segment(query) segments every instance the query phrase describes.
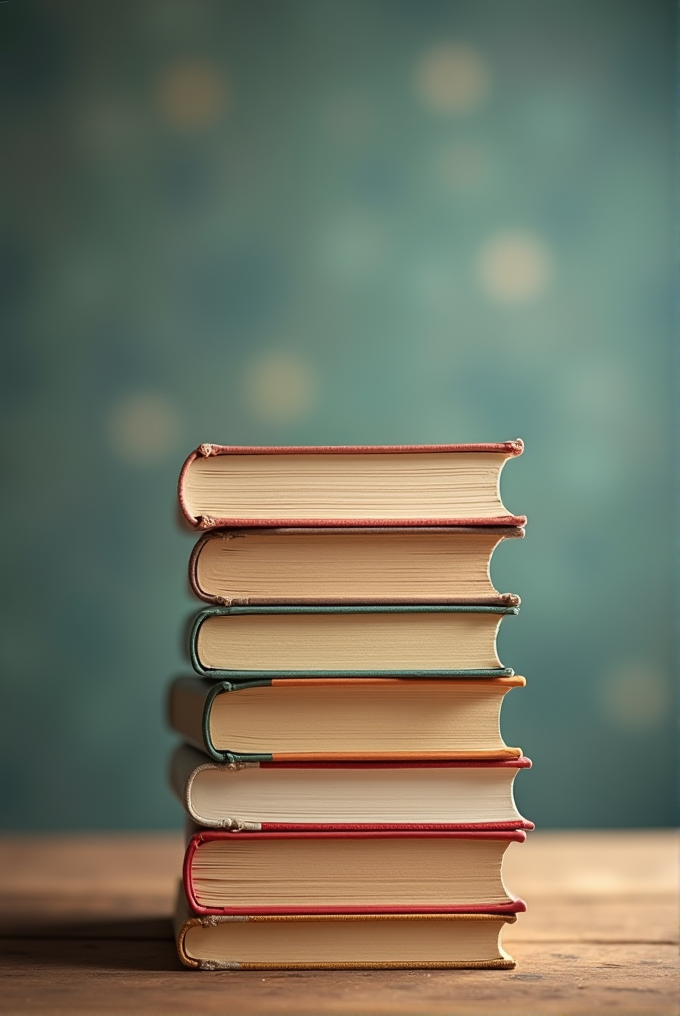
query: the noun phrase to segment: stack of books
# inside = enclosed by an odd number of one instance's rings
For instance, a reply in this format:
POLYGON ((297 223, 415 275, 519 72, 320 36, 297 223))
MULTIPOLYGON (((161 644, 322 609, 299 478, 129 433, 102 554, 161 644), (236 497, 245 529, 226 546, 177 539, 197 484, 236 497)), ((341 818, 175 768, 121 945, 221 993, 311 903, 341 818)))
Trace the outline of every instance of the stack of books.
POLYGON ((183 738, 171 761, 171 784, 191 819, 175 924, 179 956, 186 966, 203 969, 512 967, 514 962, 500 946, 500 932, 526 905, 506 890, 501 873, 504 851, 531 827, 514 806, 513 785, 516 773, 531 763, 501 738, 499 722, 503 697, 526 682, 498 659, 495 636, 505 615, 518 613, 519 597, 495 590, 488 570, 493 549, 504 539, 523 536, 526 519, 507 512, 498 493, 501 468, 524 447, 518 442, 443 446, 260 448, 202 445, 185 463, 179 481, 179 501, 188 523, 204 532, 190 558, 192 590, 210 605, 197 614, 190 631, 189 650, 196 676, 175 679, 169 695, 170 724, 183 738))

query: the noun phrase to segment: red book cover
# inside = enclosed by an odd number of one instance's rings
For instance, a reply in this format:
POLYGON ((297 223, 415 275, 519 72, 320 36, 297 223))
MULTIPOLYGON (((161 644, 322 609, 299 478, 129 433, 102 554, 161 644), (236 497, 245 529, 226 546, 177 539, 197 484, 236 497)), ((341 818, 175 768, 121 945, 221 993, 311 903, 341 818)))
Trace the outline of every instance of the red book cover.
MULTIPOLYGON (((535 825, 515 811, 515 815, 498 820, 508 810, 506 801, 499 805, 496 788, 494 797, 496 818, 441 818, 426 817, 427 808, 420 809, 420 818, 405 818, 406 809, 400 801, 403 790, 395 790, 393 785, 382 782, 381 773, 404 772, 406 776, 425 776, 433 770, 442 777, 448 772, 482 773, 497 770, 513 773, 531 767, 531 761, 525 757, 488 761, 483 760, 347 761, 282 762, 268 761, 241 763, 225 763, 215 761, 187 745, 177 747, 172 757, 170 769, 170 783, 190 818, 189 836, 208 829, 273 832, 286 831, 386 831, 390 830, 491 831, 520 829, 531 830, 535 825), (317 797, 321 795, 331 814, 337 807, 337 777, 350 776, 346 795, 351 794, 352 785, 358 787, 359 794, 377 776, 384 795, 391 799, 396 793, 395 812, 399 817, 377 819, 319 816, 317 797), (292 770, 302 776, 302 800, 312 802, 303 815, 295 811, 295 793, 292 802, 278 784, 278 799, 280 810, 289 815, 288 819, 268 820, 263 816, 261 800, 258 807, 258 774, 262 773, 266 784, 270 773, 275 778, 292 770), (241 773, 248 780, 247 815, 233 800, 224 806, 221 814, 206 810, 200 792, 194 790, 208 773, 214 793, 217 779, 221 781, 221 800, 230 801, 230 785, 241 773), (313 782, 305 787, 304 781, 309 773, 313 782)), ((511 783, 508 789, 512 807, 516 810, 511 783)), ((441 792, 451 799, 451 784, 441 792)), ((409 783, 409 794, 414 795, 413 783, 409 783)))
MULTIPOLYGON (((442 903, 414 902, 409 905, 368 901, 364 904, 280 905, 236 905, 212 906, 199 902, 194 871, 197 853, 203 845, 214 843, 233 844, 238 850, 244 841, 268 841, 313 840, 320 844, 333 840, 346 842, 368 840, 398 841, 408 849, 408 841, 432 842, 436 840, 481 841, 503 843, 507 846, 512 842, 523 843, 527 836, 523 830, 445 831, 392 829, 377 831, 293 831, 262 832, 200 831, 191 837, 186 850, 183 868, 183 879, 186 896, 190 907, 197 914, 227 915, 234 916, 288 914, 447 913, 515 914, 527 910, 524 901, 508 893, 500 881, 505 899, 501 901, 486 901, 467 900, 456 902, 442 899, 442 903)), ((384 863, 390 865, 389 850, 384 863)), ((442 887, 442 898, 447 891, 442 887)))
MULTIPOLYGON (((372 516, 362 517, 355 513, 350 517, 296 517, 294 513, 273 517, 245 517, 199 512, 190 502, 187 491, 189 474, 196 460, 224 456, 399 456, 455 454, 490 455, 501 458, 496 470, 499 475, 506 459, 522 454, 524 446, 521 440, 507 442, 435 445, 341 446, 234 446, 205 443, 192 452, 183 465, 178 484, 179 503, 184 517, 193 528, 204 530, 227 527, 294 527, 367 526, 376 527, 405 526, 502 526, 521 527, 526 524, 526 517, 503 512, 496 515, 431 517, 415 516, 410 519, 372 516)), ((498 509, 504 508, 498 499, 498 509)))

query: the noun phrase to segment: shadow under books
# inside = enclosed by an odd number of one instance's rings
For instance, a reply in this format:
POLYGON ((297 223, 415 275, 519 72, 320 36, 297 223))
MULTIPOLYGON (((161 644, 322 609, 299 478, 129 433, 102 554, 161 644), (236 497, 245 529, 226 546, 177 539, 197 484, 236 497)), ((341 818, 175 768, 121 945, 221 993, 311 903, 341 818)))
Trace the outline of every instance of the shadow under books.
MULTIPOLYGON (((3 962, 15 968, 60 967, 72 969, 140 972, 161 974, 174 972, 203 981, 225 977, 224 970, 211 973, 186 970, 177 957, 171 919, 146 917, 102 920, 75 920, 32 925, 30 932, 22 929, 10 937, 5 934, 2 938, 3 962)), ((266 980, 268 991, 286 990, 282 982, 311 981, 332 982, 337 987, 341 984, 346 987, 368 981, 378 988, 388 986, 392 989, 406 991, 437 990, 438 981, 450 988, 451 979, 458 983, 477 979, 481 973, 485 976, 487 988, 496 983, 496 975, 502 974, 505 982, 530 978, 534 979, 535 975, 518 975, 515 971, 458 969, 454 970, 364 970, 310 971, 278 970, 262 971, 230 971, 227 976, 232 980, 255 982, 263 989, 266 980)))
POLYGON ((177 957, 171 919, 150 917, 97 920, 73 920, 31 925, 30 932, 22 929, 4 938, 3 948, 6 958, 14 965, 42 965, 155 972, 185 970, 177 957))

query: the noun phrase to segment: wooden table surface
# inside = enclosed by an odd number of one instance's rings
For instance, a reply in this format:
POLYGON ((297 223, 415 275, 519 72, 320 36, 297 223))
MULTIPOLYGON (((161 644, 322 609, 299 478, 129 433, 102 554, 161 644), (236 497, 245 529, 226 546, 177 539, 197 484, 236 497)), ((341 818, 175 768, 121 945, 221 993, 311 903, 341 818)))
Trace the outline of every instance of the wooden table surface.
POLYGON ((446 971, 194 972, 182 968, 176 958, 169 918, 182 852, 181 837, 176 834, 36 835, 6 836, 0 840, 0 925, 3 953, 0 1013, 97 1013, 189 1014, 194 1013, 271 1014, 482 1014, 512 1016, 627 1014, 638 1016, 678 1014, 678 887, 677 842, 672 831, 640 832, 535 832, 524 845, 512 844, 506 856, 506 884, 529 902, 529 911, 504 933, 504 943, 518 962, 513 971, 446 971))

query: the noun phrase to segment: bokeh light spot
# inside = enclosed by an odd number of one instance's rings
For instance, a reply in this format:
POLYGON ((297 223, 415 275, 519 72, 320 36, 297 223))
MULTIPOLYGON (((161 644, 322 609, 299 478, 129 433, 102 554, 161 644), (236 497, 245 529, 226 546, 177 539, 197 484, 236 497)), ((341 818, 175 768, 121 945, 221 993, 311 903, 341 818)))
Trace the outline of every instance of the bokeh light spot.
POLYGON ((433 112, 446 115, 464 114, 479 106, 486 97, 490 86, 490 72, 484 60, 472 49, 464 45, 449 43, 434 46, 423 54, 417 63, 415 73, 416 92, 425 106, 433 112))
POLYGON ((493 299, 505 303, 522 303, 537 299, 548 287, 552 274, 552 260, 548 250, 540 238, 528 233, 513 232, 495 235, 482 247, 477 266, 478 278, 484 292, 493 299))
POLYGON ((601 700, 603 712, 611 724, 622 730, 634 733, 648 733, 657 729, 673 707, 672 697, 669 683, 654 663, 641 660, 629 660, 612 669, 604 678, 601 688, 601 700))
POLYGON ((293 422, 307 416, 317 402, 318 384, 316 374, 309 362, 292 350, 269 350, 259 355, 247 368, 244 388, 246 400, 251 411, 262 420, 281 423, 293 422))
POLYGON ((220 71, 206 63, 195 61, 174 65, 166 69, 158 78, 156 90, 160 112, 165 122, 180 130, 191 131, 200 129, 213 123, 226 107, 228 96, 227 85, 220 71))
POLYGON ((164 459, 176 449, 181 430, 179 416, 174 407, 163 394, 151 391, 140 391, 127 394, 114 405, 109 415, 107 430, 112 449, 122 461, 139 466, 152 465, 164 459))

